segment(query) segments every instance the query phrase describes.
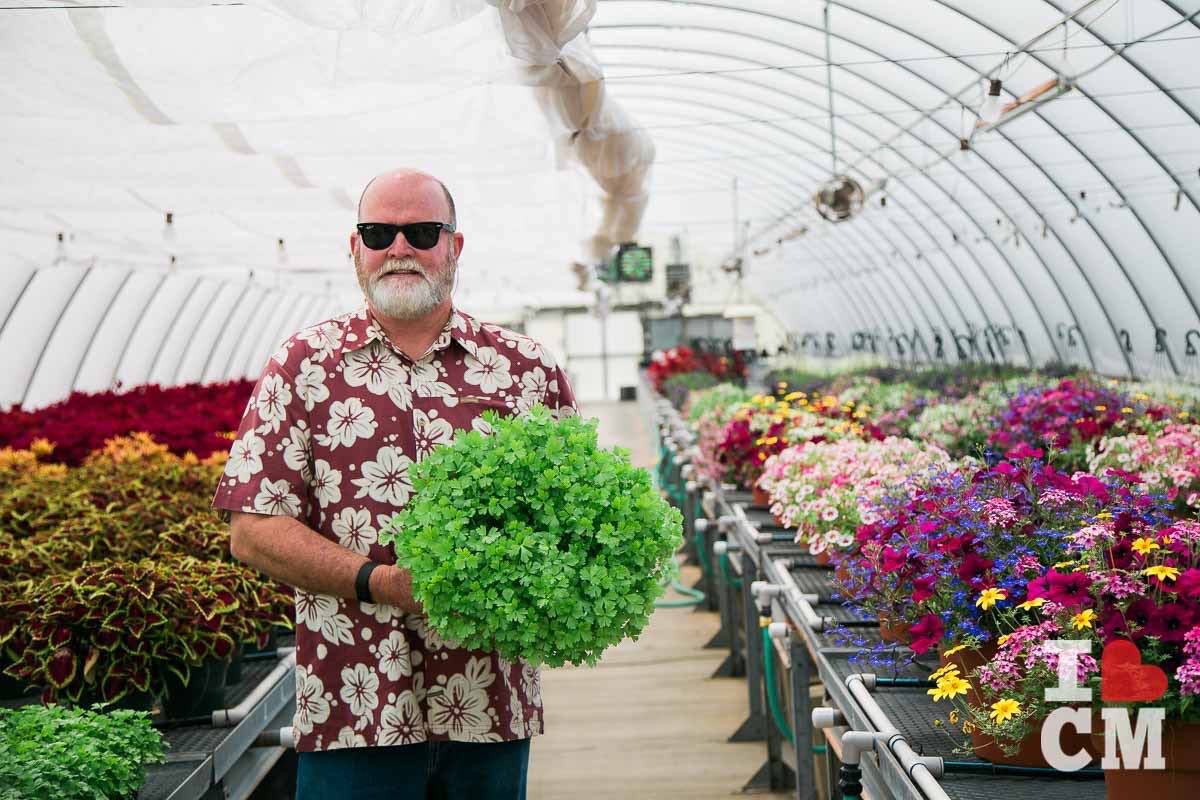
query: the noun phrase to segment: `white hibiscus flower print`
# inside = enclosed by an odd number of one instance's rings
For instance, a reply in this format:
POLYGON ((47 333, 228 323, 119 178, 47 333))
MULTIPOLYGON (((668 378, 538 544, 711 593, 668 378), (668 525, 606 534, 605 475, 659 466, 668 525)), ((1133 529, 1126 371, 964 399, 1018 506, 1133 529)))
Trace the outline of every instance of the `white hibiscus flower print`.
POLYGON ((315 464, 314 474, 311 483, 311 488, 316 499, 322 508, 340 502, 342 496, 340 487, 342 482, 342 472, 333 468, 325 459, 318 459, 315 464))
POLYGON ((474 417, 471 422, 472 429, 486 436, 494 433, 493 427, 480 417, 474 417))
POLYGON ((283 456, 285 464, 291 469, 298 471, 304 480, 308 480, 311 474, 311 445, 310 434, 305 422, 301 419, 295 426, 291 426, 287 436, 284 440, 284 446, 283 456))
POLYGON ((406 378, 404 381, 393 383, 388 389, 387 393, 389 398, 400 411, 409 411, 412 407, 412 390, 406 378))
POLYGON ((365 387, 374 395, 385 395, 396 383, 405 383, 407 378, 406 371, 398 357, 390 348, 377 339, 365 347, 350 353, 345 357, 343 377, 347 385, 354 387, 365 387))
POLYGON ((517 334, 510 334, 510 338, 513 338, 517 343, 518 352, 527 359, 540 361, 542 365, 548 369, 553 369, 555 366, 555 361, 546 348, 545 348, 531 338, 517 334))
POLYGON ((354 499, 359 499, 369 496, 372 500, 398 507, 406 503, 412 493, 412 485, 408 476, 408 467, 413 461, 398 448, 386 446, 378 450, 375 461, 366 461, 361 464, 362 478, 353 479, 352 483, 360 488, 354 499))
POLYGON ((271 481, 267 478, 262 478, 259 491, 254 500, 254 509, 261 513, 272 515, 300 516, 301 506, 299 497, 291 492, 291 484, 285 479, 271 481))
POLYGON ((413 414, 413 431, 417 454, 417 462, 432 452, 435 447, 451 442, 453 438, 453 427, 447 420, 439 418, 432 418, 419 410, 415 410, 413 414))
POLYGON ((298 625, 303 624, 310 630, 320 632, 326 640, 334 644, 353 644, 352 622, 348 616, 340 613, 337 599, 331 596, 297 590, 295 596, 295 617, 298 625))
POLYGON ((395 606, 384 604, 360 603, 360 608, 362 612, 371 616, 379 623, 389 623, 395 618, 401 618, 405 615, 395 606))
POLYGON ((467 355, 464 364, 466 368, 464 379, 467 383, 479 386, 484 393, 494 393, 501 389, 509 389, 513 384, 513 379, 509 371, 511 363, 509 359, 499 354, 494 347, 479 347, 474 355, 467 355))
POLYGON ((519 737, 525 737, 524 707, 517 693, 513 692, 509 694, 510 730, 513 735, 519 737))
POLYGON ((367 741, 362 735, 357 733, 350 726, 345 726, 339 732, 337 740, 328 744, 326 749, 346 749, 367 746, 367 741))
POLYGON ((356 553, 363 555, 368 555, 371 547, 378 540, 378 531, 371 525, 370 512, 365 509, 346 506, 338 511, 332 522, 332 529, 340 544, 356 553))
POLYGON ((492 717, 488 714, 489 700, 486 689, 496 680, 487 658, 471 657, 463 673, 452 675, 441 693, 429 698, 429 723, 432 730, 436 733, 461 737, 469 734, 476 735, 488 733, 492 727, 492 717))
POLYGON ((457 405, 457 398, 453 389, 449 384, 438 381, 439 373, 437 367, 430 363, 419 363, 412 368, 410 375, 410 382, 417 396, 422 398, 441 397, 447 406, 457 405))
POLYGON ((305 665, 297 665, 295 676, 296 683, 295 710, 293 724, 300 733, 306 735, 312 732, 314 725, 324 723, 330 715, 330 706, 324 696, 325 688, 319 677, 311 673, 305 665))
POLYGON ((542 704, 541 686, 540 679, 540 669, 521 658, 522 670, 522 687, 525 695, 531 705, 538 706, 542 704))
POLYGON ((318 364, 313 363, 307 358, 301 362, 300 372, 295 381, 295 390, 297 395, 304 403, 306 411, 311 412, 317 403, 322 403, 328 399, 330 394, 325 382, 327 374, 324 368, 318 364))
POLYGON ((365 664, 360 663, 350 667, 344 667, 341 672, 342 686, 339 693, 342 701, 348 704, 354 716, 359 717, 371 714, 379 704, 378 696, 379 678, 377 673, 365 664))
POLYGON ((262 456, 266 448, 265 441, 252 430, 248 430, 242 437, 234 442, 224 471, 227 476, 235 478, 241 483, 247 483, 253 475, 263 470, 262 456))
POLYGON ((381 713, 376 745, 381 746, 411 744, 425 741, 424 720, 416 695, 411 691, 403 691, 394 704, 385 705, 381 713))
POLYGON ((327 434, 318 434, 317 440, 323 446, 335 449, 339 446, 351 447, 360 439, 367 439, 373 437, 377 428, 374 410, 364 405, 359 398, 352 397, 344 401, 336 401, 330 405, 329 421, 326 426, 327 434))
POLYGON ((285 340, 272 355, 270 360, 283 367, 287 361, 291 344, 291 343, 285 340))
POLYGON ((343 333, 342 329, 337 323, 329 322, 304 330, 299 334, 299 338, 305 342, 313 352, 312 357, 319 361, 327 359, 341 344, 343 333))
POLYGON ((404 676, 408 676, 412 674, 409 645, 406 636, 400 631, 392 631, 388 638, 382 641, 379 645, 377 653, 379 671, 390 680, 394 681, 404 676))
POLYGON ((453 644, 448 642, 432 628, 428 626, 427 619, 421 614, 410 614, 405 621, 406 627, 419 635, 424 643, 424 648, 428 653, 443 649, 454 648, 453 644))
POLYGON ((544 370, 540 367, 535 367, 534 369, 524 374, 521 379, 521 391, 522 397, 535 403, 543 400, 548 390, 548 379, 544 370))
POLYGON ((257 430, 262 434, 269 430, 274 433, 278 433, 281 422, 285 419, 288 404, 292 401, 292 392, 281 374, 272 374, 263 379, 260 390, 256 397, 257 414, 263 422, 257 430))

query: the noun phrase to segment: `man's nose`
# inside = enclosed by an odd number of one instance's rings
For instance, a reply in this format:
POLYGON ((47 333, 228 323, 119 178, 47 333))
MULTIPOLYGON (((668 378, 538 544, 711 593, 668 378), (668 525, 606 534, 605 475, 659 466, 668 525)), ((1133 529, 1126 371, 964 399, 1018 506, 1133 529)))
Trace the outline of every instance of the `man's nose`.
POLYGON ((392 243, 387 250, 387 255, 390 257, 402 258, 415 255, 415 250, 408 242, 402 231, 397 231, 396 235, 392 243))

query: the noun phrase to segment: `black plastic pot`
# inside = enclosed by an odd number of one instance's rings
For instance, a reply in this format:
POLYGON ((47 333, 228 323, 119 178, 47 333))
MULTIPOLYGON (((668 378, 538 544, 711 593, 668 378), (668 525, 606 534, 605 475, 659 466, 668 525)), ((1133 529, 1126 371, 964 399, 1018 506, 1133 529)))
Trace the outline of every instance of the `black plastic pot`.
POLYGON ((244 645, 240 643, 235 646, 228 664, 226 676, 226 686, 240 683, 242 679, 242 670, 244 649, 244 645))
MULTIPOLYGON (((118 700, 110 703, 104 707, 104 711, 130 710, 137 711, 152 711, 155 705, 156 699, 155 695, 149 691, 145 692, 131 691, 118 700)), ((100 697, 99 692, 91 692, 82 694, 76 705, 81 708, 90 709, 94 704, 107 702, 100 697)))
POLYGON ((8 659, 0 659, 0 700, 11 700, 20 699, 38 693, 39 689, 35 687, 29 689, 24 680, 13 678, 2 671, 12 664, 8 659))
POLYGON ((269 631, 266 646, 260 649, 253 643, 246 643, 244 650, 244 655, 256 655, 261 653, 274 652, 277 648, 278 632, 279 628, 276 626, 272 626, 269 631))
POLYGON ((210 658, 200 665, 189 669, 189 678, 186 685, 181 682, 175 674, 169 671, 164 675, 168 692, 164 700, 164 711, 168 719, 188 718, 206 715, 225 707, 225 698, 226 676, 229 662, 210 658))

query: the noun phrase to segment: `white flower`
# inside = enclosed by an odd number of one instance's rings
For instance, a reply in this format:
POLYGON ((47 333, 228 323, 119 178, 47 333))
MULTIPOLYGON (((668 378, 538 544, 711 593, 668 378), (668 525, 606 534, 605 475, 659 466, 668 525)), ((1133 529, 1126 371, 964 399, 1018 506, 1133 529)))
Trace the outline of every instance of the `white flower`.
POLYGON ((821 513, 821 519, 827 522, 831 522, 837 519, 839 515, 838 508, 830 506, 824 509, 821 513))
POLYGON ((425 741, 424 732, 424 719, 415 694, 411 691, 403 691, 394 704, 385 705, 381 713, 376 745, 381 746, 411 744, 425 741))
POLYGON ((299 420, 296 425, 289 428, 288 436, 284 440, 283 458, 285 463, 289 468, 299 472, 302 478, 307 482, 311 473, 311 444, 309 431, 304 420, 299 420))
POLYGON ((522 684, 524 693, 531 705, 540 706, 542 702, 540 676, 540 670, 528 661, 521 659, 522 673, 522 684))
POLYGON ((518 352, 524 357, 532 360, 537 359, 546 367, 550 369, 555 368, 555 363, 553 358, 546 349, 531 338, 518 334, 509 333, 508 338, 513 339, 517 342, 518 348, 518 352))
POLYGON ((311 673, 305 665, 297 665, 295 673, 296 688, 295 703, 296 707, 293 724, 301 734, 310 734, 315 724, 320 724, 326 721, 330 714, 330 706, 324 695, 326 690, 319 677, 311 673))
POLYGON ((341 344, 343 333, 341 326, 331 321, 319 326, 315 326, 300 332, 299 336, 309 347, 313 352, 312 357, 319 361, 323 361, 331 355, 341 344))
POLYGON ((281 422, 286 418, 287 405, 292 401, 292 393, 282 375, 272 374, 265 377, 262 381, 260 390, 256 398, 257 414, 264 424, 258 427, 259 433, 265 433, 267 429, 274 433, 278 433, 281 422))
POLYGON ((390 680, 394 681, 404 676, 412 675, 409 644, 403 632, 399 631, 392 631, 388 638, 379 643, 378 652, 379 671, 390 680))
POLYGON ((522 397, 535 403, 543 401, 548 390, 548 377, 542 368, 536 366, 534 369, 524 374, 521 379, 521 391, 522 397))
POLYGON ((406 383, 406 371, 395 353, 378 339, 364 347, 345 355, 343 377, 347 385, 353 387, 365 386, 374 395, 386 395, 394 385, 406 383))
POLYGON ((450 407, 457 406, 458 400, 452 387, 448 384, 438 381, 439 375, 438 369, 432 364, 423 362, 413 366, 410 373, 410 382, 416 396, 424 398, 437 397, 442 398, 445 405, 450 407))
POLYGON ((342 480, 342 472, 332 468, 330 464, 323 459, 318 459, 315 464, 315 471, 311 485, 314 496, 323 509, 330 504, 339 502, 342 496, 340 487, 342 480))
POLYGON ((336 749, 345 749, 368 746, 366 740, 362 735, 355 732, 353 728, 346 726, 339 731, 337 741, 327 744, 327 749, 331 750, 336 749))
POLYGON ((370 514, 367 509, 357 508, 347 506, 338 511, 332 522, 332 529, 340 544, 353 552, 363 555, 369 554, 370 548, 378 539, 377 530, 371 525, 370 514))
POLYGON ((330 405, 329 419, 326 427, 328 434, 317 434, 317 441, 323 446, 335 449, 339 446, 351 447, 360 439, 368 439, 374 436, 377 429, 374 411, 369 406, 365 406, 359 398, 353 396, 345 401, 336 401, 330 405))
POLYGON ((347 615, 338 612, 338 601, 335 597, 297 590, 295 596, 295 617, 297 625, 303 624, 311 630, 321 632, 325 639, 334 644, 353 644, 352 622, 347 615))
POLYGON ((255 511, 271 515, 299 516, 301 512, 300 498, 292 493, 290 484, 285 478, 273 482, 266 478, 262 478, 259 491, 254 500, 254 507, 255 511))
POLYGON ((440 445, 449 443, 453 438, 453 427, 447 420, 439 418, 431 418, 419 409, 413 411, 413 430, 418 461, 433 451, 434 448, 440 445))
POLYGON ((350 706, 351 711, 354 716, 359 717, 372 713, 379 703, 377 692, 379 685, 379 676, 365 664, 360 663, 350 667, 344 667, 341 672, 342 686, 340 690, 340 698, 350 706))
POLYGON ((493 723, 489 712, 489 700, 486 689, 496 680, 487 658, 470 657, 464 672, 450 677, 442 692, 428 698, 430 727, 435 733, 462 736, 469 734, 483 734, 490 730, 493 723))
POLYGON ((391 446, 386 446, 379 449, 375 461, 366 461, 361 464, 361 472, 364 477, 352 480, 353 484, 359 487, 354 499, 360 499, 366 496, 377 502, 386 503, 396 507, 404 505, 411 495, 412 486, 408 476, 408 467, 413 461, 399 449, 391 446))
POLYGON ((262 456, 266 448, 265 441, 252 430, 247 430, 243 436, 234 442, 224 471, 227 476, 236 478, 240 483, 247 483, 253 475, 263 469, 262 456))
POLYGON ((521 702, 519 694, 515 692, 510 692, 509 696, 510 730, 513 735, 519 737, 524 738, 525 734, 524 713, 524 707, 521 702))
POLYGON ((513 385, 513 379, 509 372, 511 362, 491 347, 482 347, 477 349, 476 355, 467 355, 464 363, 466 368, 463 380, 473 385, 478 385, 484 393, 494 393, 500 389, 507 389, 513 385))
POLYGON ((311 363, 307 358, 301 362, 299 374, 296 378, 295 385, 296 394, 304 403, 306 411, 311 412, 317 403, 321 403, 329 398, 329 391, 325 383, 327 375, 325 369, 319 365, 311 363))

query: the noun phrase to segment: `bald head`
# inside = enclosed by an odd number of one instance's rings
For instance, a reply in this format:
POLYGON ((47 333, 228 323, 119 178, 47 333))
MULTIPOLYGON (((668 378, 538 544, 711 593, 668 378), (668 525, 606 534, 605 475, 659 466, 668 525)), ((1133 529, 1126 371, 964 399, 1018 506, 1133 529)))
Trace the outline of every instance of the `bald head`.
POLYGON ((398 198, 421 192, 428 192, 431 188, 439 191, 444 199, 447 215, 444 220, 456 228, 456 210, 453 198, 446 186, 438 179, 426 173, 411 168, 402 168, 379 174, 370 180, 362 192, 358 205, 358 222, 364 222, 364 209, 370 210, 381 204, 389 204, 398 198))

